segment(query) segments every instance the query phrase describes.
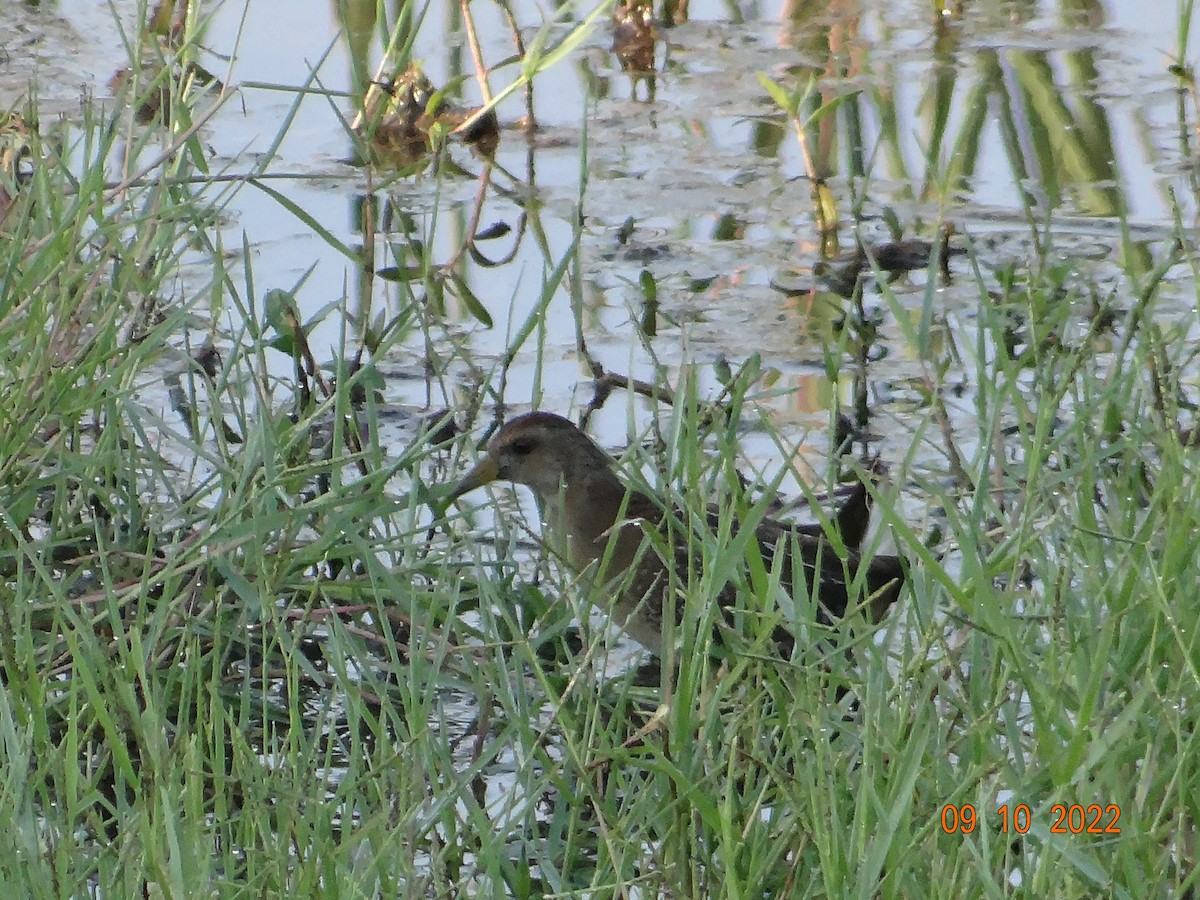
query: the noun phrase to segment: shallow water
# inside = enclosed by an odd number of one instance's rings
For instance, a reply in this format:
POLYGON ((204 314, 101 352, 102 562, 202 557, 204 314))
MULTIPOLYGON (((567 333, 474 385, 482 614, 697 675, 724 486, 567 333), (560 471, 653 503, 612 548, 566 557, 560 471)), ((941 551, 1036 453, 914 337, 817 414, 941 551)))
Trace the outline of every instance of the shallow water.
MULTIPOLYGON (((761 408, 800 442, 810 428, 812 465, 822 470, 830 405, 848 402, 849 377, 833 388, 827 380, 824 345, 831 334, 806 297, 787 298, 771 285, 809 286, 820 252, 800 152, 757 79, 843 67, 846 75, 823 82, 831 92, 862 91, 851 103, 862 131, 861 160, 854 161, 843 116, 825 137, 841 145, 828 154, 832 189, 842 202, 841 250, 853 247, 855 230, 844 200, 853 191, 865 197, 857 232, 866 240, 886 240, 885 207, 914 235, 930 238, 939 222, 952 222, 984 270, 1029 265, 1035 247, 1025 209, 1030 197, 1040 221, 1053 223, 1055 254, 1080 277, 1119 293, 1127 279, 1117 259, 1122 210, 1150 248, 1167 236, 1173 219, 1167 190, 1191 174, 1178 142, 1176 84, 1165 68, 1176 36, 1171 4, 1095 3, 1091 22, 1065 21, 1054 3, 1003 5, 1000 12, 972 11, 963 23, 939 30, 923 2, 837 5, 810 15, 803 4, 696 3, 687 23, 661 31, 653 102, 617 64, 606 19, 579 52, 534 83, 538 133, 530 146, 516 124, 525 111, 520 93, 502 103, 498 171, 478 222, 516 224, 522 207, 500 195, 505 188, 536 196, 539 242, 528 233, 507 265, 461 269, 496 324, 489 330, 453 301, 429 330, 453 385, 449 396, 432 396, 432 406, 454 406, 475 390, 449 349, 469 330, 470 356, 485 368, 505 352, 507 336, 535 309, 543 277, 569 249, 579 186, 586 109, 587 185, 581 259, 582 328, 589 350, 608 370, 653 381, 656 361, 676 384, 682 366, 692 367, 703 395, 720 387, 711 363, 757 351, 781 376, 761 408), (969 119, 982 110, 974 172, 953 190, 925 189, 927 152, 939 108, 946 118, 940 156, 974 131, 969 119), (654 337, 638 341, 635 326, 643 314, 639 277, 644 269, 656 279, 661 314, 654 337), (1007 145, 1001 131, 1000 104, 1012 104, 1017 133, 1007 145), (1037 144, 1044 144, 1057 172, 1037 171, 1037 144), (620 246, 617 232, 630 216, 635 226, 627 246, 620 246), (894 141, 885 137, 886 117, 894 117, 894 141), (1020 173, 1010 147, 1025 149, 1020 173)), ((206 33, 207 67, 241 90, 203 132, 213 171, 248 171, 275 138, 302 85, 315 74, 322 89, 345 92, 351 85, 351 56, 329 5, 255 0, 219 7, 206 33)), ((67 111, 82 87, 103 98, 108 76, 124 57, 120 34, 108 9, 80 1, 17 10, 9 34, 38 36, 30 56, 12 56, 0 76, 2 102, 35 73, 48 108, 67 111)), ((344 296, 357 309, 358 279, 345 259, 269 196, 248 186, 236 194, 225 211, 225 246, 236 249, 248 236, 257 291, 291 287, 312 267, 296 298, 307 315, 344 296)), ((349 166, 349 99, 308 95, 268 171, 304 176, 273 184, 350 247, 362 242, 355 224, 367 185, 363 170, 349 166)), ((576 319, 565 287, 551 300, 544 318, 544 360, 528 346, 507 373, 506 400, 567 412, 590 398, 590 375, 576 351, 576 319)), ((457 252, 478 187, 474 178, 412 178, 395 185, 388 198, 442 262, 457 252)), ((877 291, 867 291, 866 305, 879 314, 886 365, 868 369, 877 432, 892 434, 905 417, 902 386, 921 372, 877 291)), ((472 70, 461 29, 434 3, 421 29, 414 54, 437 85, 472 70)), ((424 337, 414 332, 410 353, 380 362, 391 377, 388 400, 421 407, 439 388, 420 379, 424 337)), ((968 345, 979 288, 962 276, 931 298, 941 326, 968 345)), ((512 53, 512 38, 493 6, 478 7, 483 58, 493 64, 512 53)), ((900 303, 919 317, 927 279, 921 272, 894 285, 900 303)), ((599 432, 621 435, 628 409, 618 394, 600 414, 599 432)), ((330 320, 314 334, 313 348, 335 350, 343 324, 330 320)), ((544 16, 535 3, 515 7, 528 42, 544 16)), ((397 308, 400 288, 378 282, 374 308, 397 308)), ((478 247, 495 258, 512 251, 513 234, 478 247)), ((778 451, 750 435, 747 453, 766 462, 778 451)), ((481 160, 456 147, 455 158, 471 173, 482 171, 481 160)), ((133 28, 136 3, 117 3, 124 27, 133 28)), ((1183 220, 1191 222, 1190 191, 1180 190, 1183 220)), ((496 90, 513 77, 511 65, 491 78, 496 90)), ((467 77, 463 101, 477 103, 477 86, 467 77)), ((395 264, 382 240, 378 266, 395 264)), ((1190 288, 1181 285, 1179 313, 1186 313, 1190 288)))

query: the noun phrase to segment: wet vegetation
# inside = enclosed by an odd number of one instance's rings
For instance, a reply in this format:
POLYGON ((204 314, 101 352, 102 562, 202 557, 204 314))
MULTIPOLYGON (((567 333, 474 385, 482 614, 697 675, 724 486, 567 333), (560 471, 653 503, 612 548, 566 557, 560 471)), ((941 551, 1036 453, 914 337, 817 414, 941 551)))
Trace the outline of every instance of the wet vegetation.
MULTIPOLYGON (((16 55, 0 75, 11 108, 0 119, 0 686, 0 892, 7 896, 1143 897, 1195 894, 1200 793, 1199 413, 1195 131, 1199 124, 1189 1, 1154 46, 1174 50, 1150 75, 1129 76, 1099 2, 1001 3, 911 2, 899 27, 871 5, 787 2, 776 20, 732 3, 704 22, 688 4, 627 2, 540 13, 531 6, 464 4, 434 28, 440 5, 337 3, 338 29, 301 84, 245 80, 238 62, 262 44, 203 3, 114 4, 113 95, 55 107, 61 84, 27 78, 16 55), (533 514, 493 516, 485 495, 450 505, 450 488, 499 421, 535 407, 574 413, 636 483, 714 525, 691 545, 704 562, 650 680, 640 655, 589 612, 586 584, 556 562, 533 514), (837 498, 865 479, 879 523, 863 549, 907 559, 906 587, 885 620, 820 624, 796 602, 794 659, 713 650, 714 603, 729 579, 748 611, 779 581, 730 532, 734 513, 828 521, 837 498), (222 130, 282 95, 264 144, 222 150, 222 130), (294 133, 336 135, 344 155, 288 151, 294 133), (1145 159, 1121 142, 1132 106, 1145 159), (345 226, 320 206, 331 194, 352 211, 345 226), (326 61, 336 50, 350 70, 335 89, 326 61), (267 210, 270 228, 258 234, 239 218, 267 210), (568 75, 586 91, 564 111, 568 75)), ((51 42, 65 27, 50 3, 4 10, 51 42)))

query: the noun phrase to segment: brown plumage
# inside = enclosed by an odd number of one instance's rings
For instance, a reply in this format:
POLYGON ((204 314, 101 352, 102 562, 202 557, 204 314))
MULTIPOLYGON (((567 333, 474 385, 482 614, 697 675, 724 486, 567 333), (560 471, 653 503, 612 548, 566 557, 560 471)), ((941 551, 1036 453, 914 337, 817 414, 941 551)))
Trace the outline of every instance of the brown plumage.
MULTIPOLYGON (((507 480, 532 488, 550 534, 565 543, 566 560, 577 573, 588 573, 599 580, 592 598, 632 637, 656 653, 661 649, 662 619, 670 578, 658 549, 672 544, 672 561, 681 585, 686 585, 696 552, 688 553, 685 518, 678 514, 669 517, 660 502, 623 484, 613 470, 611 458, 569 420, 550 413, 534 412, 510 420, 493 438, 483 459, 453 489, 451 500, 492 481, 507 480), (605 606, 615 592, 615 603, 605 606)), ((757 524, 755 535, 766 571, 771 573, 776 552, 788 553, 781 570, 784 589, 792 590, 797 571, 792 554, 798 549, 806 583, 819 602, 818 615, 825 622, 844 616, 851 605, 846 574, 853 578, 862 563, 857 550, 865 534, 869 510, 866 489, 861 483, 837 516, 838 528, 849 553, 843 562, 819 526, 788 525, 765 517, 757 524)), ((904 565, 899 557, 876 555, 867 565, 863 597, 854 597, 854 607, 862 603, 871 621, 879 621, 898 597, 904 581, 904 565)), ((772 635, 781 652, 790 655, 795 638, 782 626, 772 635)), ((726 610, 736 601, 733 584, 726 583, 717 599, 726 610)), ((717 512, 709 510, 709 526, 715 531, 718 524, 717 512)))

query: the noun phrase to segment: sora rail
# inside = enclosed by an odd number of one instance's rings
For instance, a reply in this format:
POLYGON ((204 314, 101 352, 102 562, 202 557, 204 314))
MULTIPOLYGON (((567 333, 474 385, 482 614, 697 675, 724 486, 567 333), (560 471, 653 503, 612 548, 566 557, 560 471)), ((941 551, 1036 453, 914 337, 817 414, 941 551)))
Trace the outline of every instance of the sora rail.
MULTIPOLYGON (((685 518, 668 513, 663 505, 645 494, 627 487, 614 472, 612 459, 569 420, 548 412, 529 412, 510 421, 492 438, 485 456, 452 490, 451 501, 493 481, 504 480, 531 487, 552 540, 565 541, 566 560, 574 571, 595 576, 592 598, 633 638, 655 653, 661 652, 664 608, 682 609, 682 602, 668 604, 671 577, 657 548, 670 545, 679 584, 687 585, 689 572, 697 568, 695 548, 687 548, 685 518), (663 539, 650 538, 648 531, 656 530, 663 539)), ((871 621, 878 622, 897 599, 904 583, 904 564, 900 557, 877 555, 865 563, 857 552, 865 533, 869 512, 866 488, 861 483, 838 515, 837 524, 849 554, 840 559, 819 525, 790 525, 765 517, 756 526, 755 535, 766 571, 772 571, 776 553, 788 554, 781 567, 783 588, 808 592, 818 600, 818 618, 828 624, 860 604, 871 621), (849 583, 865 564, 862 595, 851 596, 849 583)), ((794 636, 781 626, 771 635, 781 654, 791 656, 794 636)), ((736 599, 734 585, 726 583, 716 598, 727 616, 736 599)), ((717 513, 711 509, 708 516, 715 531, 717 513)))

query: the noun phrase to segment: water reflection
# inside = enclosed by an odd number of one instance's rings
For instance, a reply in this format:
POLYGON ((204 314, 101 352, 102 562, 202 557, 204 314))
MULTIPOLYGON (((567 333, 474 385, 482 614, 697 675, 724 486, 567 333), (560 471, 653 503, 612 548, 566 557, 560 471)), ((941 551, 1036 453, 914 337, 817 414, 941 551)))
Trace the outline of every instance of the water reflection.
POLYGON ((653 102, 655 98, 656 78, 655 54, 660 37, 655 23, 652 3, 647 0, 620 0, 614 8, 612 18, 612 49, 621 67, 631 78, 631 98, 637 99, 639 83, 644 83, 646 91, 646 102, 653 102))
MULTIPOLYGON (((490 161, 454 147, 434 154, 439 180, 365 171, 351 191, 297 180, 285 195, 371 264, 350 281, 358 310, 421 308, 439 328, 479 322, 470 346, 484 357, 505 358, 518 384, 537 384, 536 361, 504 336, 533 322, 557 357, 584 359, 581 337, 604 368, 638 378, 721 351, 734 357, 748 346, 807 360, 828 352, 827 319, 879 320, 874 339, 893 360, 912 355, 860 248, 935 242, 940 224, 951 221, 977 249, 985 275, 1036 248, 1025 210, 1045 221, 1067 214, 1090 217, 1102 227, 1078 228, 1079 266, 1111 283, 1148 267, 1161 231, 1141 229, 1120 241, 1115 216, 1140 215, 1169 223, 1170 179, 1147 165, 1186 152, 1187 133, 1166 72, 1137 105, 1126 90, 1105 4, 1008 4, 987 10, 917 3, 898 17, 872 3, 786 2, 772 8, 711 2, 652 7, 627 0, 565 62, 496 106, 503 141, 490 161), (791 91, 816 76, 815 90, 797 113, 810 153, 801 157, 793 122, 765 95, 757 71, 791 91), (810 179, 827 186, 820 199, 832 212, 823 234, 808 189, 810 179), (630 219, 636 228, 627 246, 612 237, 630 219), (617 76, 629 80, 627 94, 609 86, 617 76), (582 239, 578 255, 568 259, 575 234, 582 239), (1132 130, 1148 138, 1140 144, 1124 139, 1132 130), (349 215, 324 213, 340 201, 349 215), (586 109, 588 147, 580 149, 586 109)), ((330 158, 345 158, 348 139, 331 111, 352 122, 373 89, 390 84, 378 60, 419 59, 428 85, 401 121, 415 126, 437 93, 454 109, 476 109, 518 76, 518 58, 542 26, 532 9, 437 7, 341 2, 332 5, 341 37, 319 71, 320 84, 346 97, 301 99, 273 167, 343 175, 330 158)), ((234 72, 241 81, 281 82, 287 70, 275 57, 318 59, 334 33, 318 15, 265 2, 248 11, 234 72), (296 41, 267 39, 267 27, 296 30, 296 41)), ((315 309, 343 292, 344 255, 311 235, 278 241, 255 261, 258 284, 288 285, 317 263, 297 301, 315 309)), ((228 159, 249 158, 266 122, 283 121, 292 97, 254 87, 243 89, 246 111, 223 110, 211 141, 228 159)), ((275 235, 281 217, 294 221, 269 195, 242 193, 230 213, 253 234, 275 235)), ((937 296, 947 308, 920 313, 936 328, 975 306, 974 296, 952 284, 937 296)), ((917 273, 885 287, 901 299, 946 280, 917 273)), ((233 19, 222 11, 208 30, 213 47, 233 46, 233 19)), ((851 350, 840 360, 848 376, 876 379, 851 350)), ((562 409, 574 388, 558 384, 542 402, 562 409)), ((1059 225, 1056 246, 1069 252, 1074 227, 1059 225)), ((569 31, 565 23, 546 33, 548 48, 569 31)))

